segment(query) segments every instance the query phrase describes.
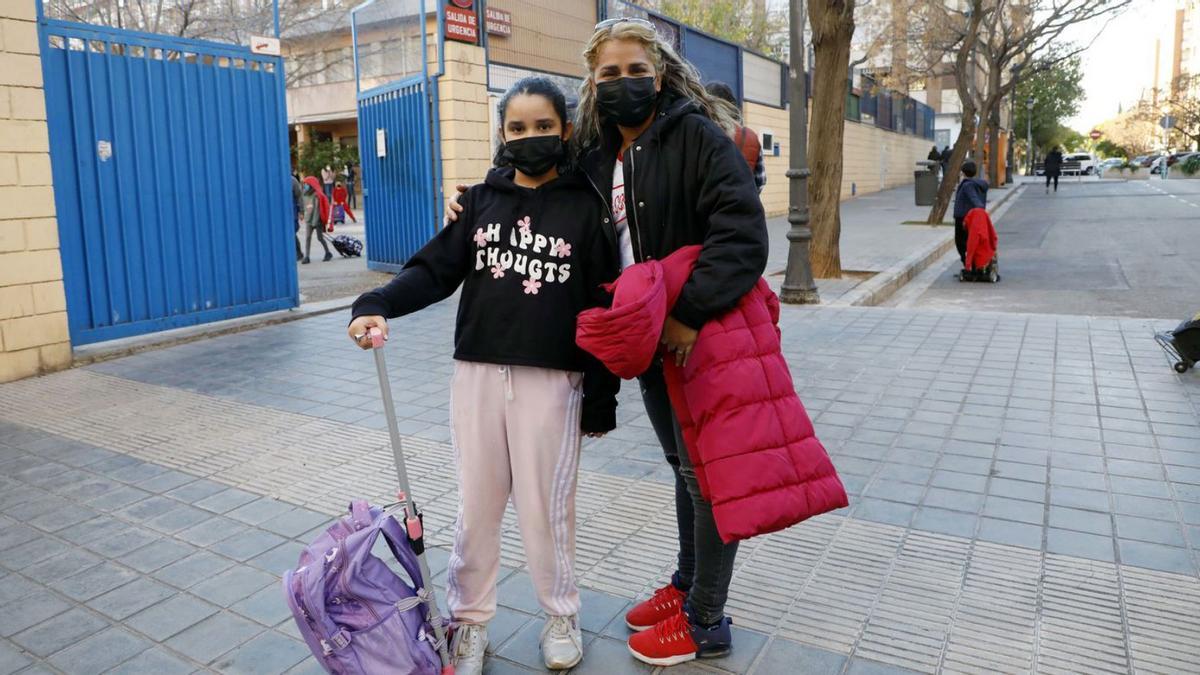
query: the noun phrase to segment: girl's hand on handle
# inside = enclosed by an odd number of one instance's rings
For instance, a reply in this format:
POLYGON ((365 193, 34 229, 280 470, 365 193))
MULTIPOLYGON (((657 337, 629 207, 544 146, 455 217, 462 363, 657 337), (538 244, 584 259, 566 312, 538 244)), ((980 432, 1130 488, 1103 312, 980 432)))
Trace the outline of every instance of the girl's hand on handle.
POLYGON ((372 348, 370 333, 371 328, 378 328, 381 332, 385 341, 388 337, 388 327, 385 317, 376 315, 368 315, 355 318, 348 327, 348 333, 351 339, 363 350, 368 350, 372 348))
POLYGON ((447 224, 456 222, 458 218, 458 214, 462 212, 464 208, 459 202, 460 196, 468 191, 469 186, 465 184, 457 184, 455 187, 457 193, 447 201, 445 212, 445 217, 447 224))

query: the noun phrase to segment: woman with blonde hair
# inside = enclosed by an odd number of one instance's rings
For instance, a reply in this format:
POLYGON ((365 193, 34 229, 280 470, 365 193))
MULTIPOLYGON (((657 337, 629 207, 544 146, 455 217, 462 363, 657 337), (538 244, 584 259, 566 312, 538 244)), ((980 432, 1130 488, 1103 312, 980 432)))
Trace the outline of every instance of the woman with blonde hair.
MULTIPOLYGON (((649 259, 661 259, 684 246, 703 245, 699 259, 663 328, 661 342, 678 364, 686 363, 702 325, 733 308, 761 277, 767 260, 768 239, 763 211, 751 173, 729 134, 738 126, 737 109, 707 93, 696 70, 663 41, 648 20, 617 18, 599 23, 584 53, 589 75, 581 90, 576 127, 581 167, 603 198, 617 229, 623 267, 649 259)), ((712 504, 703 496, 670 403, 660 360, 639 378, 646 410, 674 473, 679 543, 678 568, 668 583, 626 614, 626 624, 637 632, 629 638, 629 650, 639 660, 654 665, 669 666, 699 658, 726 656, 733 649, 729 618, 723 614, 738 545, 723 543, 715 523, 712 504)))

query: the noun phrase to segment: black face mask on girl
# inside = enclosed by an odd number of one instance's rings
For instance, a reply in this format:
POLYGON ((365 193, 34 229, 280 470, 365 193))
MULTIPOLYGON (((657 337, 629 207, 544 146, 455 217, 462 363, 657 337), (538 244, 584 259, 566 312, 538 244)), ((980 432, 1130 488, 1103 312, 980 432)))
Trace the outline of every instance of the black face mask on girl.
POLYGON ((500 155, 502 161, 531 177, 541 176, 559 164, 564 156, 564 149, 561 137, 557 135, 541 135, 519 139, 505 143, 500 155))
POLYGON ((597 106, 603 117, 625 127, 638 127, 651 115, 659 93, 655 89, 655 77, 622 77, 597 84, 597 106))

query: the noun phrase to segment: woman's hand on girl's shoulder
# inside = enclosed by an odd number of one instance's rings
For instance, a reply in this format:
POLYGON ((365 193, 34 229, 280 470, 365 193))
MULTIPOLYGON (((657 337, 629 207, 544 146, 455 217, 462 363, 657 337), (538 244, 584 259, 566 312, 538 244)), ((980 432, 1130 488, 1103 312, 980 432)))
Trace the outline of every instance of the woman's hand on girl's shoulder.
POLYGON ((347 330, 350 337, 360 349, 367 350, 372 349, 372 342, 370 338, 370 330, 375 327, 380 330, 385 341, 388 339, 388 326, 385 317, 376 315, 365 315, 355 318, 350 324, 347 330))
POLYGON ((455 186, 456 192, 447 202, 445 209, 445 219, 447 224, 456 222, 459 214, 465 209, 459 202, 461 196, 467 192, 470 186, 463 184, 458 184, 455 186))

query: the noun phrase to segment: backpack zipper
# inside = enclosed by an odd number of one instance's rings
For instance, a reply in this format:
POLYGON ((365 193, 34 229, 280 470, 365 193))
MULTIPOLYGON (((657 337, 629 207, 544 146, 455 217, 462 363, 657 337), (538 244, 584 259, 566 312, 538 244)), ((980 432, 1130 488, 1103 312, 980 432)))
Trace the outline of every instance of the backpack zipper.
POLYGON ((345 575, 339 575, 339 584, 342 588, 344 597, 357 602, 362 606, 366 608, 373 618, 375 625, 379 623, 381 619, 377 613, 369 603, 363 601, 361 598, 350 592, 348 584, 348 580, 345 575))

